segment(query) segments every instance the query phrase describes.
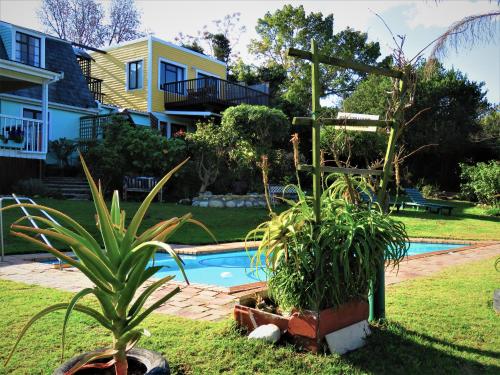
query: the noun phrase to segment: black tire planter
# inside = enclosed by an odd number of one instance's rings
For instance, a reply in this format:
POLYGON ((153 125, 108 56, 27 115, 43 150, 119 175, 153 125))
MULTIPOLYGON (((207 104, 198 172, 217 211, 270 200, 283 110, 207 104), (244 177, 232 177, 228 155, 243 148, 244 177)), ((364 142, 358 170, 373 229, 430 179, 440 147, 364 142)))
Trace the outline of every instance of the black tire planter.
MULTIPOLYGON (((133 348, 127 354, 127 358, 129 362, 129 373, 133 374, 156 375, 170 375, 170 370, 167 362, 159 353, 145 349, 133 348), (132 372, 132 366, 137 368, 136 372, 132 372)), ((85 355, 90 353, 85 353, 74 357, 62 365, 54 371, 53 375, 63 375, 70 369, 85 355)), ((106 373, 109 369, 104 370, 92 369, 79 371, 75 374, 93 374, 97 375, 106 373)), ((93 351, 92 353, 98 353, 104 350, 104 349, 93 351)), ((112 367, 110 374, 114 374, 114 367, 112 367)))

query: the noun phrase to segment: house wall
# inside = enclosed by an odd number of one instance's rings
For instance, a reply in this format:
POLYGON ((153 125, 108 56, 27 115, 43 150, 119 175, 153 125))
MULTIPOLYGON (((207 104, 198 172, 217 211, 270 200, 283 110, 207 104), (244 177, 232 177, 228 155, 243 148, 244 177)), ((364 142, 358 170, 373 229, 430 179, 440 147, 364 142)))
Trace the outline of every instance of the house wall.
POLYGON ((92 53, 92 57, 96 60, 92 63, 92 76, 104 80, 102 84, 102 91, 105 95, 105 102, 113 104, 123 108, 128 108, 143 111, 147 111, 147 94, 148 76, 147 72, 148 66, 148 40, 139 40, 138 42, 127 44, 119 47, 107 49, 106 54, 98 53, 92 53), (126 63, 132 61, 138 60, 143 60, 143 84, 141 89, 131 90, 127 90, 126 79, 126 63))
POLYGON ((214 75, 222 79, 226 79, 226 65, 212 58, 198 54, 188 50, 174 46, 168 43, 153 39, 152 46, 153 47, 152 58, 153 63, 152 70, 152 90, 151 111, 163 112, 165 110, 164 105, 164 92, 158 88, 160 80, 159 71, 160 62, 162 58, 186 67, 186 79, 193 79, 197 78, 197 71, 200 70, 214 75))
MULTIPOLYGON (((75 140, 79 138, 79 131, 80 117, 89 115, 88 112, 64 110, 59 108, 55 108, 49 104, 48 113, 49 111, 49 141, 56 140, 60 138, 65 138, 75 140)), ((31 104, 1 99, 0 100, 0 113, 17 117, 22 117, 23 112, 23 108, 35 109, 41 111, 41 106, 36 104, 31 104)), ((56 163, 56 160, 50 152, 47 156, 46 163, 51 164, 56 163)))

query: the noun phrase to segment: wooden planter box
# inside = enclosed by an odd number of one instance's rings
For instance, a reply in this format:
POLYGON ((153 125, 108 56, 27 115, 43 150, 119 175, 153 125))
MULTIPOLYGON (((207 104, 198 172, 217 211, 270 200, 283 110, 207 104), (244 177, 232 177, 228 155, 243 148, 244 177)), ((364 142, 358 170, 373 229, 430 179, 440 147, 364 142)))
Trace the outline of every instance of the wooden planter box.
POLYGON ((318 313, 311 311, 294 312, 290 317, 286 317, 238 304, 234 308, 234 317, 240 326, 247 328, 248 332, 252 331, 260 325, 269 324, 274 324, 278 326, 283 334, 289 337, 291 341, 309 351, 317 352, 321 349, 325 335, 346 327, 361 321, 368 320, 369 306, 366 301, 351 301, 336 308, 330 308, 322 310, 318 313))

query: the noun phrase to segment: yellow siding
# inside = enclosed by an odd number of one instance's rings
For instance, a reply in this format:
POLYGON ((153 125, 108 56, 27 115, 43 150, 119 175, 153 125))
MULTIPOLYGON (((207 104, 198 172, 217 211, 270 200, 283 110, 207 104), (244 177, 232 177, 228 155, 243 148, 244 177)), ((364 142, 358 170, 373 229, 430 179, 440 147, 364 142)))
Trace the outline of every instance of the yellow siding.
POLYGON ((105 103, 113 104, 125 108, 143 111, 147 111, 148 75, 147 71, 148 65, 148 41, 144 40, 136 43, 126 45, 109 50, 105 54, 97 53, 93 53, 92 56, 95 60, 92 64, 92 76, 103 80, 102 87, 102 91, 106 95, 104 99, 105 103), (127 91, 126 84, 126 62, 143 60, 143 85, 141 89, 127 91))
POLYGON ((187 66, 187 78, 192 79, 196 78, 196 70, 202 70, 214 74, 222 79, 226 79, 226 68, 224 65, 211 60, 164 44, 157 41, 153 41, 153 49, 152 100, 152 111, 162 112, 165 110, 164 105, 164 98, 163 91, 159 90, 159 62, 161 58, 182 64, 187 66))

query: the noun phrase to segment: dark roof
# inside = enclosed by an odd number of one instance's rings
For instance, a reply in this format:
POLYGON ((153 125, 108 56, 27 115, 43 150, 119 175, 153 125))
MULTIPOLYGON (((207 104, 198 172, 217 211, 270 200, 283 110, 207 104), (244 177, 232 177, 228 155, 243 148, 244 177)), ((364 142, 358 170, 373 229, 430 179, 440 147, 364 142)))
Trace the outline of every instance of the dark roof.
MULTIPOLYGON (((56 82, 49 85, 49 101, 62 104, 85 108, 94 108, 97 106, 94 99, 88 88, 85 78, 82 73, 71 44, 66 42, 47 38, 45 41, 46 69, 56 72, 64 72, 64 78, 56 82)), ((17 95, 30 98, 41 99, 41 86, 36 86, 30 88, 9 92, 9 94, 17 95)))
POLYGON ((8 59, 8 55, 4 45, 3 42, 2 38, 0 38, 0 59, 8 59))

